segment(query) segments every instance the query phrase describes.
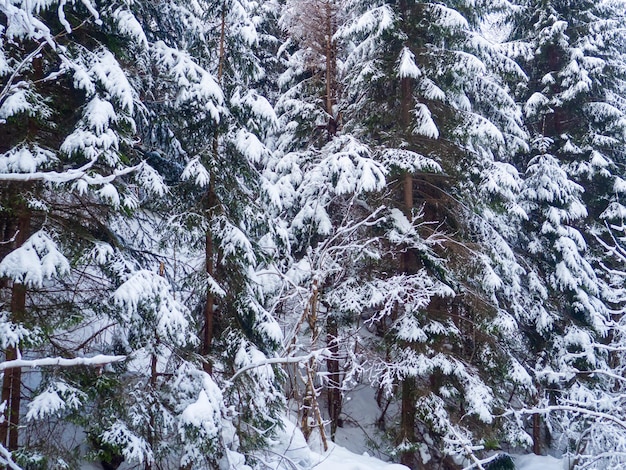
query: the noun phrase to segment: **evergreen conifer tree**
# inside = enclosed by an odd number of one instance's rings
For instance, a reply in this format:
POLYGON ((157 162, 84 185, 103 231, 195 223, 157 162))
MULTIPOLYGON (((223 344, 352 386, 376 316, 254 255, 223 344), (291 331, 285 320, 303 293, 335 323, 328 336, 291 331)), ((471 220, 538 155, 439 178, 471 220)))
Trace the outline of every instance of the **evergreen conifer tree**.
POLYGON ((537 362, 535 380, 541 385, 539 399, 556 406, 547 417, 545 434, 538 414, 534 419, 534 452, 541 453, 548 432, 552 434, 564 451, 573 452, 575 464, 583 464, 608 450, 595 430, 598 417, 593 413, 609 411, 592 403, 620 400, 620 388, 608 372, 616 363, 608 352, 613 346, 606 346, 617 338, 612 331, 615 320, 621 317, 620 289, 603 266, 615 264, 606 255, 605 248, 610 239, 606 219, 619 219, 619 185, 624 156, 624 105, 622 97, 624 77, 623 49, 625 36, 619 24, 623 21, 623 4, 612 2, 541 2, 523 2, 514 21, 511 48, 529 77, 521 95, 527 125, 531 134, 531 151, 520 154, 516 163, 526 174, 522 194, 529 218, 520 241, 529 262, 527 276, 533 302, 523 323, 530 326, 529 340, 537 362))
POLYGON ((504 420, 488 430, 482 423, 494 423, 493 410, 504 407, 512 389, 532 387, 524 368, 515 358, 517 323, 510 310, 522 309, 524 293, 519 283, 523 269, 512 247, 512 227, 527 215, 517 202, 521 182, 517 170, 507 161, 513 152, 527 148, 521 113, 505 83, 525 78, 523 71, 506 54, 506 49, 481 35, 481 22, 488 12, 506 11, 512 6, 505 2, 469 9, 461 2, 434 3, 422 2, 353 2, 352 18, 338 35, 349 42, 347 63, 345 129, 372 143, 388 173, 388 185, 395 190, 395 206, 402 208, 409 221, 421 210, 424 218, 418 232, 425 240, 434 227, 445 234, 434 248, 424 251, 414 242, 403 247, 396 269, 408 275, 428 271, 432 283, 448 285, 425 304, 396 301, 399 306, 383 328, 396 362, 381 361, 381 384, 399 384, 401 428, 396 431, 397 449, 404 463, 420 468, 432 459, 443 461, 456 454, 476 459, 470 450, 472 439, 490 438, 503 442, 525 442, 528 436, 513 422, 504 420), (456 410, 476 417, 461 424, 456 410))

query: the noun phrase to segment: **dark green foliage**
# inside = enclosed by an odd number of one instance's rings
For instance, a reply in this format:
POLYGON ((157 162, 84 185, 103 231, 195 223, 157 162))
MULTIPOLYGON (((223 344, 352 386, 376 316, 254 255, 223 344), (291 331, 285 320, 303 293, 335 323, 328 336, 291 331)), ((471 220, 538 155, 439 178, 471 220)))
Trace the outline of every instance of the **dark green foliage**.
POLYGON ((499 454, 497 458, 490 462, 485 467, 486 470, 515 470, 516 467, 513 460, 511 456, 506 454, 499 454))

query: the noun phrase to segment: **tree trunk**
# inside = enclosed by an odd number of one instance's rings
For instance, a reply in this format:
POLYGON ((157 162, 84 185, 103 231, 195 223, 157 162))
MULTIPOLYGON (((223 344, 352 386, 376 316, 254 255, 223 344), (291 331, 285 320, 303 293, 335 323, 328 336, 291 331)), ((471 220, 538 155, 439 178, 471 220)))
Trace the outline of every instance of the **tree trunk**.
POLYGON ((224 67, 225 55, 225 45, 226 13, 226 2, 223 0, 222 4, 220 34, 219 52, 218 71, 218 84, 222 84, 223 71, 224 67))
POLYGON ((334 12, 330 0, 325 7, 325 27, 326 31, 325 38, 325 50, 326 72, 326 112, 332 116, 333 112, 333 107, 335 99, 335 92, 334 88, 335 76, 334 77, 335 71, 334 44, 333 37, 334 34, 333 21, 334 12))
MULTIPOLYGON (((17 450, 19 442, 19 418, 21 402, 21 368, 5 370, 2 387, 2 399, 6 404, 4 420, 0 427, 0 443, 10 451, 17 450)), ((12 320, 17 323, 23 322, 25 318, 27 287, 15 282, 12 287, 11 298, 11 310, 12 320)), ((15 248, 21 247, 28 238, 30 233, 30 214, 25 212, 20 214, 17 225, 18 231, 15 240, 15 248)), ((18 359, 19 345, 8 347, 5 353, 6 360, 18 359)))
MULTIPOLYGON (((204 314, 204 328, 201 354, 204 358, 203 370, 209 374, 213 374, 212 362, 209 356, 211 352, 214 334, 215 320, 215 298, 209 283, 207 286, 207 296, 204 314)), ((214 273, 214 243, 210 226, 205 235, 205 269, 208 277, 213 279, 214 273)), ((213 174, 211 173, 209 187, 206 198, 206 216, 210 219, 216 204, 214 190, 213 174)), ((216 135, 214 142, 214 150, 216 153, 218 144, 216 135)))
POLYGON ((533 430, 533 453, 537 455, 541 455, 541 417, 539 413, 532 414, 533 430))
MULTIPOLYGON (((14 369, 8 369, 4 371, 2 387, 2 397, 1 395, 2 403, 6 403, 6 408, 4 412, 4 418, 0 426, 0 444, 8 448, 8 443, 7 441, 9 425, 10 413, 11 408, 10 406, 11 400, 12 382, 14 369)), ((10 361, 16 359, 16 351, 14 347, 10 347, 5 350, 5 360, 10 361)))
MULTIPOLYGON (((310 358, 306 364, 306 374, 301 378, 305 384, 305 392, 303 401, 301 426, 304 435, 307 441, 313 430, 313 425, 318 428, 324 451, 328 450, 328 445, 321 413, 317 397, 318 395, 315 386, 315 379, 317 372, 317 363, 315 358, 310 358)), ((311 287, 312 290, 310 298, 305 311, 306 318, 311 332, 311 342, 310 349, 315 350, 317 342, 319 338, 318 317, 319 303, 319 284, 317 280, 314 280, 311 287)))
MULTIPOLYGON (((402 380, 401 391, 402 397, 401 406, 400 429, 400 444, 407 444, 412 445, 416 442, 415 431, 415 419, 416 411, 415 388, 416 387, 415 378, 411 376, 407 376, 402 380)), ((416 454, 414 450, 402 451, 401 458, 401 463, 412 469, 416 469, 418 464, 416 454)))
MULTIPOLYGON (((305 385, 305 389, 303 399, 302 410, 301 429, 306 440, 308 440, 312 431, 312 422, 314 419, 314 409, 316 405, 316 394, 314 384, 310 378, 316 374, 316 365, 314 360, 308 360, 306 373, 302 378, 305 385)), ((312 292, 306 310, 306 320, 310 329, 311 339, 311 344, 310 349, 313 350, 317 341, 318 336, 317 323, 317 315, 318 281, 314 280, 312 286, 312 292)))
MULTIPOLYGON (((215 297, 210 287, 207 287, 207 297, 204 314, 204 332, 201 352, 205 360, 203 367, 206 373, 212 374, 213 370, 212 366, 212 362, 209 356, 211 352, 214 335, 215 323, 215 297)), ((218 70, 217 75, 218 83, 221 87, 224 72, 225 52, 226 6, 226 2, 222 2, 219 50, 218 70)), ((205 236, 205 269, 208 276, 213 278, 214 272, 214 242, 212 233, 209 227, 205 236)), ((217 199, 214 189, 214 176, 211 170, 209 186, 206 197, 206 216, 210 219, 217 204, 217 199)), ((219 150, 219 135, 217 131, 213 139, 212 148, 213 158, 217 158, 219 150)))
MULTIPOLYGON (((401 406, 400 429, 400 443, 408 444, 412 446, 416 440, 415 431, 416 399, 415 395, 416 381, 415 377, 411 376, 405 376, 401 383, 401 406)), ((403 186, 403 198, 405 213, 407 217, 411 221, 413 205, 413 175, 407 172, 404 177, 403 186)), ((401 454, 401 463, 413 469, 417 468, 419 462, 415 451, 408 449, 401 454)), ((414 272, 414 267, 412 262, 413 258, 412 254, 407 250, 402 256, 402 264, 401 268, 404 273, 414 272)), ((406 101, 403 95, 403 103, 406 101)))
MULTIPOLYGON (((215 314, 214 307, 214 296, 209 285, 207 288, 207 296, 204 315, 205 315, 205 320, 203 340, 202 354, 205 360, 204 365, 204 371, 212 375, 212 363, 209 357, 208 357, 211 351, 214 332, 214 318, 215 314)), ((206 234, 205 261, 205 268, 208 276, 212 278, 214 273, 214 268, 213 259, 214 253, 212 232, 209 229, 206 234)))
POLYGON ((330 314, 327 318, 327 346, 332 356, 327 359, 328 381, 328 408, 331 430, 331 439, 335 439, 336 430, 340 423, 340 416, 342 408, 342 400, 340 370, 338 356, 339 352, 338 331, 337 319, 330 314))
POLYGON ((329 121, 327 126, 328 138, 329 141, 336 135, 339 124, 335 115, 336 110, 334 108, 337 101, 336 60, 336 43, 333 38, 336 32, 336 14, 334 1, 328 0, 324 6, 325 22, 324 28, 325 32, 324 51, 325 49, 325 64, 326 68, 325 75, 325 89, 326 87, 325 105, 326 111, 329 116, 329 121))
MULTIPOLYGON (((153 403, 148 403, 149 409, 148 408, 149 419, 149 426, 147 440, 151 449, 154 450, 156 438, 156 422, 154 409, 151 405, 153 403)), ((155 396, 157 387, 158 373, 158 357, 156 353, 151 354, 150 371, 150 393, 155 396)), ((144 466, 144 470, 152 470, 153 466, 152 462, 146 460, 144 466)), ((155 344, 155 351, 158 347, 159 341, 157 336, 157 340, 155 344)), ((156 336, 156 330, 155 332, 155 338, 156 336)))

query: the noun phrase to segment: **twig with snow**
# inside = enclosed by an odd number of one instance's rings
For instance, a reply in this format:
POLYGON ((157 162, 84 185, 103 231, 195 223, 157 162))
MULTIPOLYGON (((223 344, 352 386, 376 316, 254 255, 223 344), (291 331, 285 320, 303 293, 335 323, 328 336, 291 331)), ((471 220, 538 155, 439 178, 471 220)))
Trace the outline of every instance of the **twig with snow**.
POLYGON ((326 349, 321 349, 302 356, 292 356, 271 358, 247 365, 235 372, 235 373, 230 379, 231 383, 242 374, 252 369, 274 364, 289 364, 305 362, 313 358, 316 358, 320 356, 325 357, 329 354, 326 349))

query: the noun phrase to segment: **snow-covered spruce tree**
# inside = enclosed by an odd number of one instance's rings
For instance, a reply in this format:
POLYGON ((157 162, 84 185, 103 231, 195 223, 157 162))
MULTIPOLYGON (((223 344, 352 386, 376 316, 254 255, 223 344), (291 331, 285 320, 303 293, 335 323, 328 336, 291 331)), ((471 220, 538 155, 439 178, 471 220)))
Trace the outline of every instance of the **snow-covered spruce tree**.
MULTIPOLYGON (((153 208, 162 218, 159 232, 173 262, 166 267, 185 294, 199 326, 200 351, 205 371, 211 374, 222 390, 230 418, 224 427, 236 429, 226 439, 225 444, 250 449, 263 443, 276 423, 277 411, 282 407, 282 396, 276 386, 276 376, 271 368, 252 368, 248 374, 240 374, 234 384, 227 381, 235 370, 272 355, 281 338, 280 330, 264 307, 255 272, 256 268, 262 268, 271 254, 264 251, 260 240, 272 230, 263 214, 256 167, 261 165, 269 153, 264 146, 267 131, 276 125, 276 115, 261 89, 267 78, 257 54, 261 43, 272 44, 271 35, 262 29, 270 27, 272 8, 255 2, 207 2, 190 5, 160 3, 160 8, 150 13, 152 5, 143 5, 142 15, 154 15, 154 25, 144 30, 149 40, 161 40, 171 48, 184 49, 194 63, 194 68, 185 73, 183 61, 173 62, 174 69, 184 72, 177 79, 183 81, 198 76, 198 86, 181 95, 165 84, 147 89, 155 96, 145 104, 151 117, 146 124, 144 145, 164 167, 173 169, 172 198, 165 209, 162 204, 153 208)), ((161 83, 150 75, 150 81, 161 83)))
MULTIPOLYGON (((176 111, 209 123, 218 121, 223 95, 212 76, 175 39, 167 44, 139 23, 164 12, 137 9, 144 4, 100 4, 98 12, 88 0, 71 5, 61 2, 5 2, 2 6, 1 92, 0 103, 2 138, 3 257, 0 266, 3 278, 3 343, 8 361, 24 352, 35 357, 57 353, 66 357, 112 349, 122 350, 133 359, 120 368, 80 373, 35 375, 28 382, 42 391, 27 404, 27 420, 38 420, 51 415, 57 422, 52 429, 63 429, 56 417, 71 414, 70 419, 85 427, 103 460, 123 458, 152 468, 156 463, 206 467, 207 458, 218 461, 222 445, 220 421, 223 408, 220 390, 185 349, 197 343, 190 312, 182 305, 166 279, 155 273, 167 254, 157 254, 150 230, 123 216, 142 214, 143 221, 158 218, 138 208, 149 194, 165 195, 163 180, 181 176, 175 161, 169 161, 151 151, 160 136, 159 149, 182 159, 180 148, 182 121, 176 111), (160 114, 155 102, 168 103, 170 114, 160 114), (145 161, 148 157, 163 177, 145 161), (92 419, 87 419, 84 408, 91 411, 92 419)), ((21 369, 10 369, 4 376, 3 392, 8 418, 1 429, 3 442, 11 451, 22 445, 21 459, 37 456, 38 464, 50 467, 77 466, 84 448, 43 434, 41 425, 28 426, 23 437, 18 437, 21 369), (64 451, 63 445, 73 446, 79 455, 64 451)), ((181 13, 181 20, 197 17, 172 2, 157 5, 181 13)))
MULTIPOLYGON (((184 382, 168 380, 173 367, 186 368, 187 381, 196 383, 191 395, 214 381, 218 384, 222 398, 206 393, 210 406, 229 416, 222 421, 217 420, 210 434, 194 428, 184 436, 182 460, 188 465, 216 466, 221 457, 233 457, 225 448, 248 451, 263 443, 276 423, 276 414, 282 403, 282 396, 276 387, 276 378, 271 368, 253 368, 232 383, 228 380, 235 370, 271 355, 280 337, 280 332, 262 305, 254 272, 268 256, 259 247, 259 239, 269 230, 257 201, 259 190, 255 177, 255 164, 260 164, 267 153, 262 142, 266 128, 274 126, 276 118, 268 101, 253 88, 265 78, 255 54, 258 44, 256 25, 263 13, 257 4, 248 2, 199 2, 189 6, 178 2, 160 2, 155 4, 132 4, 134 15, 141 20, 148 44, 156 44, 157 68, 148 58, 138 75, 146 94, 143 120, 140 129, 142 150, 170 184, 171 197, 150 205, 142 216, 142 223, 153 224, 161 240, 158 245, 148 239, 149 251, 157 253, 156 259, 163 264, 164 274, 171 279, 196 318, 199 356, 186 356, 203 362, 204 373, 200 374, 178 352, 164 369, 157 370, 164 400, 172 400, 177 387, 188 387, 184 382)), ((170 444, 160 462, 168 462, 177 450, 170 444)), ((140 239, 139 230, 134 229, 133 240, 140 239)), ((198 398, 197 413, 203 409, 198 398)), ((202 420, 195 420, 194 426, 202 424, 202 420)), ((206 418, 217 419, 219 413, 206 418)))
POLYGON ((542 384, 539 408, 547 401, 554 412, 547 417, 545 431, 537 414, 534 418, 534 452, 541 452, 550 433, 555 446, 576 456, 575 463, 583 464, 615 448, 594 430, 595 423, 603 421, 595 412, 622 413, 608 404, 620 402, 620 387, 615 385, 611 369, 615 364, 605 345, 616 339, 611 328, 622 314, 615 288, 621 289, 601 267, 603 263, 615 267, 615 262, 606 257, 604 245, 611 242, 604 220, 619 218, 620 177, 624 162, 624 44, 624 4, 620 2, 578 2, 522 1, 513 26, 511 47, 528 75, 528 86, 520 89, 527 125, 531 134, 531 150, 518 156, 517 167, 527 172, 522 196, 530 219, 524 230, 523 250, 528 260, 528 278, 535 302, 525 321, 532 332, 529 337, 535 359, 536 380, 542 384), (611 390, 618 391, 612 398, 604 394, 611 390))
MULTIPOLYGON (((336 35, 349 43, 345 66, 345 109, 340 109, 345 130, 374 145, 388 173, 389 187, 395 191, 393 204, 402 209, 408 219, 421 209, 428 224, 421 224, 420 233, 424 237, 436 227, 448 233, 436 251, 439 261, 408 244, 400 254, 401 262, 394 267, 408 276, 426 268, 433 282, 445 282, 450 288, 428 302, 396 311, 381 329, 395 355, 381 362, 381 384, 399 386, 401 427, 394 430, 398 452, 403 454, 402 462, 418 467, 472 453, 470 442, 525 442, 528 436, 512 422, 493 417, 506 407, 514 387, 533 387, 509 345, 519 344, 515 319, 508 311, 523 308, 520 274, 524 272, 509 243, 515 226, 525 214, 516 202, 520 181, 517 171, 506 160, 513 152, 527 149, 520 114, 505 84, 507 79, 520 80, 525 77, 519 66, 505 55, 506 49, 485 39, 479 32, 480 21, 488 11, 486 4, 470 8, 462 2, 433 3, 421 2, 354 2, 353 18, 336 35)), ((493 5, 493 11, 510 7, 504 2, 493 5)))
MULTIPOLYGON (((346 2, 311 1, 307 2, 290 2, 281 21, 290 36, 281 51, 287 67, 279 82, 284 91, 277 104, 282 126, 275 153, 266 170, 265 176, 276 197, 274 203, 282 218, 287 221, 292 252, 292 267, 286 266, 286 275, 293 287, 283 303, 286 312, 296 325, 286 343, 286 350, 294 353, 294 349, 317 350, 325 346, 330 354, 321 365, 310 359, 302 377, 296 369, 292 377, 296 396, 302 395, 301 425, 307 438, 316 428, 325 440, 322 421, 326 415, 330 421, 330 434, 333 438, 340 422, 343 395, 352 380, 358 380, 367 351, 360 346, 359 329, 362 325, 361 316, 377 306, 378 300, 371 289, 358 290, 357 285, 378 281, 385 277, 385 267, 379 262, 389 250, 389 238, 396 228, 397 214, 384 207, 380 192, 385 188, 385 170, 370 147, 343 129, 345 72, 342 64, 347 52, 345 43, 336 36, 349 14, 346 2), (325 366, 324 380, 319 382, 315 375, 317 368, 325 366), (326 401, 327 411, 317 402, 319 395, 326 401)), ((417 288, 419 295, 430 296, 429 287, 417 288)))
MULTIPOLYGON (((284 273, 291 285, 282 303, 288 320, 295 324, 285 342, 285 350, 292 355, 299 350, 315 352, 326 346, 325 364, 317 363, 314 357, 309 357, 304 369, 294 368, 289 393, 301 398, 299 419, 306 438, 318 434, 325 448, 327 437, 322 423, 326 415, 330 422, 330 437, 334 438, 341 419, 343 394, 362 378, 365 365, 371 357, 368 343, 361 338, 362 318, 371 317, 374 309, 391 312, 385 300, 384 292, 406 289, 406 298, 422 304, 436 293, 447 290, 422 271, 413 276, 389 277, 389 262, 393 263, 391 251, 402 251, 405 236, 397 233, 409 231, 410 223, 399 210, 385 208, 381 192, 385 187, 385 168, 375 157, 371 147, 344 130, 342 113, 346 106, 344 91, 346 73, 342 65, 347 53, 346 44, 337 35, 350 13, 345 2, 314 1, 290 2, 281 21, 290 36, 281 50, 287 66, 279 82, 284 90, 277 104, 282 126, 275 153, 265 172, 276 209, 287 222, 293 260, 284 273), (315 375, 320 367, 326 367, 321 381, 315 375)), ((413 230, 406 238, 423 252, 428 252, 428 244, 413 230)), ((423 165, 439 166, 424 158, 423 165)))
MULTIPOLYGON (((57 331, 75 326, 83 316, 84 285, 81 273, 74 269, 70 261, 92 249, 94 241, 111 236, 104 223, 108 213, 131 205, 135 199, 130 183, 139 188, 159 191, 158 178, 151 183, 152 170, 132 152, 136 94, 113 54, 87 33, 79 42, 75 38, 101 20, 91 4, 85 0, 71 8, 55 2, 4 2, 1 7, 0 96, 1 157, 3 250, 0 271, 2 276, 3 346, 7 362, 29 353, 36 357, 63 352, 70 357, 86 353, 83 348, 66 351, 51 340, 57 331)), ((20 367, 4 372, 2 397, 5 415, 0 431, 0 444, 14 452, 20 444, 20 419, 23 376, 20 367)), ((57 410, 75 402, 69 393, 57 402, 57 410)), ((37 385, 36 374, 29 384, 37 385)))

